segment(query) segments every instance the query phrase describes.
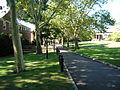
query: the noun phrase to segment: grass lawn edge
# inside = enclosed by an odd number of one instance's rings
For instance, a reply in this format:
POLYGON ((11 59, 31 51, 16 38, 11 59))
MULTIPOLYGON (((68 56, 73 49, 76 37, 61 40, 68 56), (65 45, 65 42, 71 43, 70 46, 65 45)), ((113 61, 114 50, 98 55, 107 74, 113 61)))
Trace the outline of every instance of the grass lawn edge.
MULTIPOLYGON (((120 72, 120 67, 117 66, 106 62, 104 61, 99 60, 91 57, 80 54, 78 55, 82 55, 80 56, 87 58, 94 61, 104 64, 115 69, 119 70, 120 72)), ((77 52, 76 54, 78 54, 77 52)))
POLYGON ((67 68, 66 64, 64 62, 64 66, 68 77, 73 85, 73 88, 76 90, 78 90, 78 88, 75 83, 70 73, 69 74, 69 70, 67 68))
POLYGON ((78 53, 74 51, 67 49, 69 51, 81 56, 89 59, 97 62, 100 63, 104 64, 115 69, 119 70, 120 72, 120 67, 109 63, 98 59, 92 58, 92 57, 81 54, 78 53))

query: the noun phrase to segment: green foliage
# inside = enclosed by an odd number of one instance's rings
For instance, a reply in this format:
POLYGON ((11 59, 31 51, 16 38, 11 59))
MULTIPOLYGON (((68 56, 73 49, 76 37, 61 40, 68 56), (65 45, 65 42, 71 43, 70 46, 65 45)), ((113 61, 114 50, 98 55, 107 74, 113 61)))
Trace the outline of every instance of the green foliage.
MULTIPOLYGON (((0 43, 1 41, 0 46, 0 56, 4 56, 13 55, 13 46, 12 39, 11 35, 5 34, 1 34, 0 37, 0 43)), ((31 45, 31 43, 25 38, 21 37, 22 46, 23 48, 27 45, 31 45)))
POLYGON ((14 67, 14 59, 16 59, 12 57, 4 58, 0 58, 0 89, 3 90, 35 90, 74 90, 70 81, 64 74, 60 72, 60 66, 59 68, 58 58, 55 53, 49 53, 49 59, 46 60, 45 58, 45 54, 38 55, 38 54, 31 53, 24 56, 25 61, 26 71, 21 73, 17 74, 12 73, 12 71, 14 67))
MULTIPOLYGON (((91 39, 94 35, 94 29, 97 29, 101 31, 103 30, 104 31, 106 27, 106 25, 111 24, 109 25, 114 24, 114 20, 111 19, 110 14, 109 12, 104 11, 100 11, 96 13, 92 16, 89 16, 89 13, 93 10, 95 5, 102 6, 105 2, 106 4, 107 0, 58 0, 60 1, 56 0, 28 0, 24 2, 24 0, 19 0, 17 3, 19 16, 22 18, 28 18, 25 20, 31 21, 38 24, 38 28, 44 28, 43 26, 49 23, 50 25, 51 23, 51 27, 57 28, 58 31, 61 30, 66 38, 67 39, 75 40, 76 39, 81 41, 86 40, 91 40, 91 39), (44 10, 43 8, 44 6, 44 10)), ((54 36, 54 33, 52 32, 53 35, 51 35, 54 36)), ((50 35, 52 34, 48 34, 46 35, 50 35)), ((58 36, 62 36, 64 35, 60 35, 58 36)), ((51 36, 47 36, 47 37, 51 37, 51 36)), ((39 32, 42 33, 42 32, 43 31, 39 32)), ((44 34, 44 29, 43 32, 44 34)))
POLYGON ((94 21, 93 25, 95 26, 93 26, 95 30, 97 30, 101 32, 105 32, 105 30, 106 30, 108 25, 114 25, 115 24, 115 20, 112 18, 111 17, 109 12, 104 10, 101 10, 99 11, 94 14, 93 14, 92 18, 93 16, 94 21))
POLYGON ((23 49, 26 45, 30 45, 32 44, 28 41, 30 40, 25 39, 27 38, 21 37, 21 41, 23 49))
POLYGON ((106 39, 107 41, 111 41, 120 42, 120 32, 115 32, 112 34, 107 38, 106 39))
MULTIPOLYGON (((62 15, 57 15, 56 18, 55 17, 52 21, 52 24, 58 27, 63 31, 64 31, 64 34, 66 38, 73 39, 77 39, 82 41, 83 40, 89 40, 93 37, 94 33, 93 29, 94 25, 93 22, 96 21, 96 19, 90 16, 88 16, 88 13, 93 10, 94 5, 99 5, 97 4, 101 5, 106 2, 103 2, 107 0, 96 0, 98 1, 94 0, 89 1, 87 0, 75 0, 70 2, 69 3, 69 7, 68 5, 66 9, 63 13, 62 11, 62 15)), ((106 18, 102 18, 106 20, 105 22, 105 24, 107 20, 106 19, 106 18)), ((101 22, 99 21, 97 19, 97 22, 101 22)), ((101 17, 100 15, 99 18, 101 17)))

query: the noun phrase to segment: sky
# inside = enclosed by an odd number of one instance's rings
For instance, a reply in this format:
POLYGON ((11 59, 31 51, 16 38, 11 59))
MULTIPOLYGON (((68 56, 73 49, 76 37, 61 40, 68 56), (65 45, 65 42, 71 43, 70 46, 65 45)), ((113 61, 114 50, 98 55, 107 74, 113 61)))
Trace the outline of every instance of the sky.
POLYGON ((120 0, 109 0, 109 2, 103 6, 103 9, 108 10, 111 14, 112 17, 118 22, 120 22, 120 0))
MULTIPOLYGON (((0 18, 4 16, 6 13, 3 11, 6 11, 6 8, 8 13, 9 9, 7 6, 7 4, 6 0, 0 0, 0 6, 4 7, 3 8, 3 10, 0 10, 0 18), (7 10, 7 8, 8 8, 8 9, 7 10)), ((34 30, 35 26, 32 24, 31 23, 20 20, 17 19, 17 20, 19 23, 28 27, 32 29, 30 30, 34 30)))
MULTIPOLYGON (((108 0, 108 3, 103 6, 103 9, 108 10, 111 14, 112 18, 113 18, 118 22, 120 22, 120 0, 108 0)), ((4 10, 6 9, 6 0, 0 0, 0 6, 5 6, 3 9, 4 10)), ((5 14, 1 12, 3 12, 1 9, 0 12, 0 18, 5 14)))
POLYGON ((0 0, 0 7, 1 5, 3 9, 1 10, 0 11, 0 18, 4 16, 9 10, 8 6, 7 8, 7 4, 6 0, 0 0), (6 12, 5 13, 5 11, 6 11, 6 12))

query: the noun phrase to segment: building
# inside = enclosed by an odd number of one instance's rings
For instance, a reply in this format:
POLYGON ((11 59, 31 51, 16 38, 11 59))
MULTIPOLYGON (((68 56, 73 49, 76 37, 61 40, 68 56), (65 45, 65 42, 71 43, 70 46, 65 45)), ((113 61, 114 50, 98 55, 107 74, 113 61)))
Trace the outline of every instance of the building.
POLYGON ((112 33, 119 32, 120 32, 120 22, 117 23, 113 26, 108 26, 108 30, 107 28, 106 32, 102 33, 100 32, 96 32, 96 34, 93 40, 98 41, 103 40, 109 37, 112 33))
POLYGON ((19 23, 18 26, 19 30, 23 37, 27 39, 28 41, 29 39, 29 42, 33 43, 31 42, 33 42, 35 38, 35 34, 33 30, 31 29, 33 28, 31 28, 19 23))
MULTIPOLYGON (((4 15, 3 19, 0 20, 0 35, 1 33, 6 34, 11 34, 12 32, 11 24, 10 19, 10 12, 8 12, 8 13, 4 15), (5 19, 5 20, 4 21, 4 19, 5 19)), ((18 28, 23 37, 27 39, 27 41, 28 39, 30 43, 31 42, 32 44, 32 42, 35 38, 34 31, 33 33, 33 28, 31 28, 27 26, 23 25, 25 24, 19 23, 19 19, 18 21, 18 28)))

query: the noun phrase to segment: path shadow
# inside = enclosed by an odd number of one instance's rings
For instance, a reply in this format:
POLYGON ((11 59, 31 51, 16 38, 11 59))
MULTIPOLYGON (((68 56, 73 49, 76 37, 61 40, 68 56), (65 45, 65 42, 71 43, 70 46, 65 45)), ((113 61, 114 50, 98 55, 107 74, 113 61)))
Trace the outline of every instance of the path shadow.
POLYGON ((96 62, 87 58, 81 56, 72 52, 70 52, 66 51, 61 48, 60 48, 62 53, 64 56, 65 62, 68 69, 73 79, 78 87, 79 90, 119 90, 120 88, 120 71, 117 70, 107 66, 101 63, 96 62))

